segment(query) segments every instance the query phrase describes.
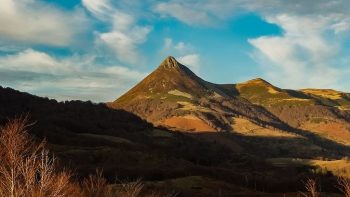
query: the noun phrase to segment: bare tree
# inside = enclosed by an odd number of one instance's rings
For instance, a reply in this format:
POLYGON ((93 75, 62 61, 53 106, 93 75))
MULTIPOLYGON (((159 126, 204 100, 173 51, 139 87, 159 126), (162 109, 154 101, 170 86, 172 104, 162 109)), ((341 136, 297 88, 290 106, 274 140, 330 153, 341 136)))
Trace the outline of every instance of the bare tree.
POLYGON ((73 188, 71 184, 71 174, 66 171, 57 171, 55 167, 55 159, 49 157, 48 151, 44 149, 45 142, 36 143, 29 135, 27 132, 28 125, 29 126, 27 118, 20 118, 9 121, 5 126, 0 129, 0 196, 19 197, 36 196, 40 197, 46 196, 59 197, 70 196, 73 188))
POLYGON ((343 193, 345 197, 350 197, 350 184, 349 179, 348 179, 344 177, 338 177, 338 186, 339 190, 343 193))
POLYGON ((305 183, 305 188, 306 192, 304 193, 303 191, 302 196, 307 197, 318 197, 319 195, 318 189, 317 188, 317 184, 315 180, 313 179, 308 179, 305 183))

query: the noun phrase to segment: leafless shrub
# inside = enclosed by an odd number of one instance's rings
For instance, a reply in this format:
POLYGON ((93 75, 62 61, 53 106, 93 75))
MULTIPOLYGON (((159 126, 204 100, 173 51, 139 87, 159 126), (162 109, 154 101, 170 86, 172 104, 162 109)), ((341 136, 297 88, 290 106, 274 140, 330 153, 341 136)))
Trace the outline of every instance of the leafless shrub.
POLYGON ((349 179, 348 179, 344 177, 338 177, 338 186, 339 190, 343 193, 345 197, 350 197, 350 184, 349 179))
POLYGON ((55 167, 55 159, 49 157, 48 153, 44 148, 45 142, 36 143, 28 134, 26 130, 28 126, 27 118, 19 118, 8 122, 5 126, 0 129, 0 196, 18 197, 37 196, 39 197, 44 196, 60 197, 69 196, 72 191, 72 186, 70 182, 71 176, 70 172, 64 171, 58 172, 55 167))
POLYGON ((308 179, 305 183, 305 188, 306 192, 304 193, 303 191, 302 196, 307 197, 319 197, 319 193, 317 188, 317 184, 315 180, 313 179, 308 179))
POLYGON ((125 183, 121 183, 120 187, 117 191, 118 196, 125 197, 136 197, 140 196, 142 189, 143 191, 144 185, 139 178, 138 180, 137 180, 133 182, 125 183))
POLYGON ((108 186, 108 182, 107 181, 102 175, 102 171, 96 170, 96 173, 94 174, 89 175, 89 177, 83 180, 81 186, 84 196, 89 197, 108 197, 113 196, 112 189, 108 186))

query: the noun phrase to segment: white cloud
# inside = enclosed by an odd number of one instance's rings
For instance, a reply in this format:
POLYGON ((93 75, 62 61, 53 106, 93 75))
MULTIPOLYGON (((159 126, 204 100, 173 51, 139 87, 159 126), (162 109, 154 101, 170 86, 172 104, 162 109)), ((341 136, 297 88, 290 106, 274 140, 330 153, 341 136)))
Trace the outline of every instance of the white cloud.
POLYGON ((259 63, 263 64, 265 72, 270 80, 289 88, 316 87, 329 88, 334 87, 338 87, 339 80, 343 77, 341 70, 336 67, 337 65, 333 65, 333 59, 337 58, 338 54, 341 49, 340 40, 329 32, 329 25, 332 20, 330 17, 318 16, 299 16, 283 14, 281 15, 267 17, 267 20, 280 26, 285 32, 283 36, 261 37, 248 40, 258 51, 254 54, 259 63), (327 36, 324 35, 328 32, 327 36))
POLYGON ((28 0, 1 0, 0 13, 0 40, 22 42, 32 44, 44 44, 58 46, 66 46, 72 42, 76 37, 78 35, 84 31, 88 25, 84 14, 81 10, 67 11, 60 10, 54 7, 40 1, 28 0))
POLYGON ((200 55, 198 54, 188 54, 190 55, 180 56, 182 57, 177 57, 177 59, 180 63, 185 65, 189 67, 193 72, 198 74, 200 70, 200 55))
POLYGON ((90 0, 83 0, 83 5, 97 18, 105 22, 110 25, 110 30, 106 32, 97 32, 97 43, 100 45, 104 45, 113 50, 118 59, 124 62, 129 63, 138 63, 140 59, 140 55, 138 51, 138 46, 146 41, 148 35, 152 29, 150 26, 143 26, 137 25, 137 22, 133 15, 125 13, 120 9, 117 8, 111 1, 105 0, 98 1, 90 0))
POLYGON ((43 96, 49 95, 59 100, 74 99, 101 101, 113 101, 117 96, 125 91, 127 87, 134 84, 145 76, 146 74, 120 66, 106 66, 95 64, 95 57, 91 56, 74 56, 67 58, 56 58, 51 56, 46 53, 37 51, 29 49, 18 53, 0 57, 0 80, 1 84, 10 86, 17 89, 37 94, 43 96))
POLYGON ((98 37, 101 42, 106 45, 110 48, 114 50, 117 57, 125 62, 130 63, 136 63, 140 60, 140 56, 137 49, 137 46, 145 41, 148 34, 151 30, 151 28, 147 27, 142 27, 136 26, 134 27, 130 27, 130 29, 124 30, 117 30, 120 28, 117 28, 110 32, 104 33, 100 33, 98 37))

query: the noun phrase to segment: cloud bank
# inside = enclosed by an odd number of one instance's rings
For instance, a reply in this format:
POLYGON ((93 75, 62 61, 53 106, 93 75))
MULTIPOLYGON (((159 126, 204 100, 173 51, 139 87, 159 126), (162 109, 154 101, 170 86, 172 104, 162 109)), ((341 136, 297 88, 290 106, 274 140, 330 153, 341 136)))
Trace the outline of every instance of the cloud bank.
POLYGON ((96 64, 94 56, 74 56, 66 58, 58 58, 50 56, 49 54, 31 49, 28 49, 15 54, 0 57, 0 83, 6 86, 9 85, 14 88, 34 93, 43 96, 49 96, 59 100, 72 99, 87 100, 87 98, 94 101, 110 101, 115 99, 115 94, 125 92, 128 86, 132 85, 145 76, 146 74, 128 69, 118 65, 106 67, 96 64))

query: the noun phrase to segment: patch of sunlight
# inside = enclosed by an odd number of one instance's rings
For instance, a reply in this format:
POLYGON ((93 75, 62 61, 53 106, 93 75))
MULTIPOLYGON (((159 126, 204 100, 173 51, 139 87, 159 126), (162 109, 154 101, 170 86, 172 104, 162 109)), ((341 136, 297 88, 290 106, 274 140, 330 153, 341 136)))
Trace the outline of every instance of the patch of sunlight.
POLYGON ((184 101, 178 101, 177 103, 183 106, 179 109, 186 111, 197 111, 208 112, 212 112, 212 110, 211 109, 200 106, 195 105, 192 103, 184 101))
POLYGON ((192 95, 188 93, 180 91, 176 89, 174 90, 172 90, 167 93, 169 94, 173 94, 171 95, 186 97, 187 98, 192 99, 192 95))
POLYGON ((325 98, 326 98, 334 100, 342 99, 342 93, 338 91, 330 89, 303 89, 302 91, 306 93, 312 94, 318 96, 325 98))

